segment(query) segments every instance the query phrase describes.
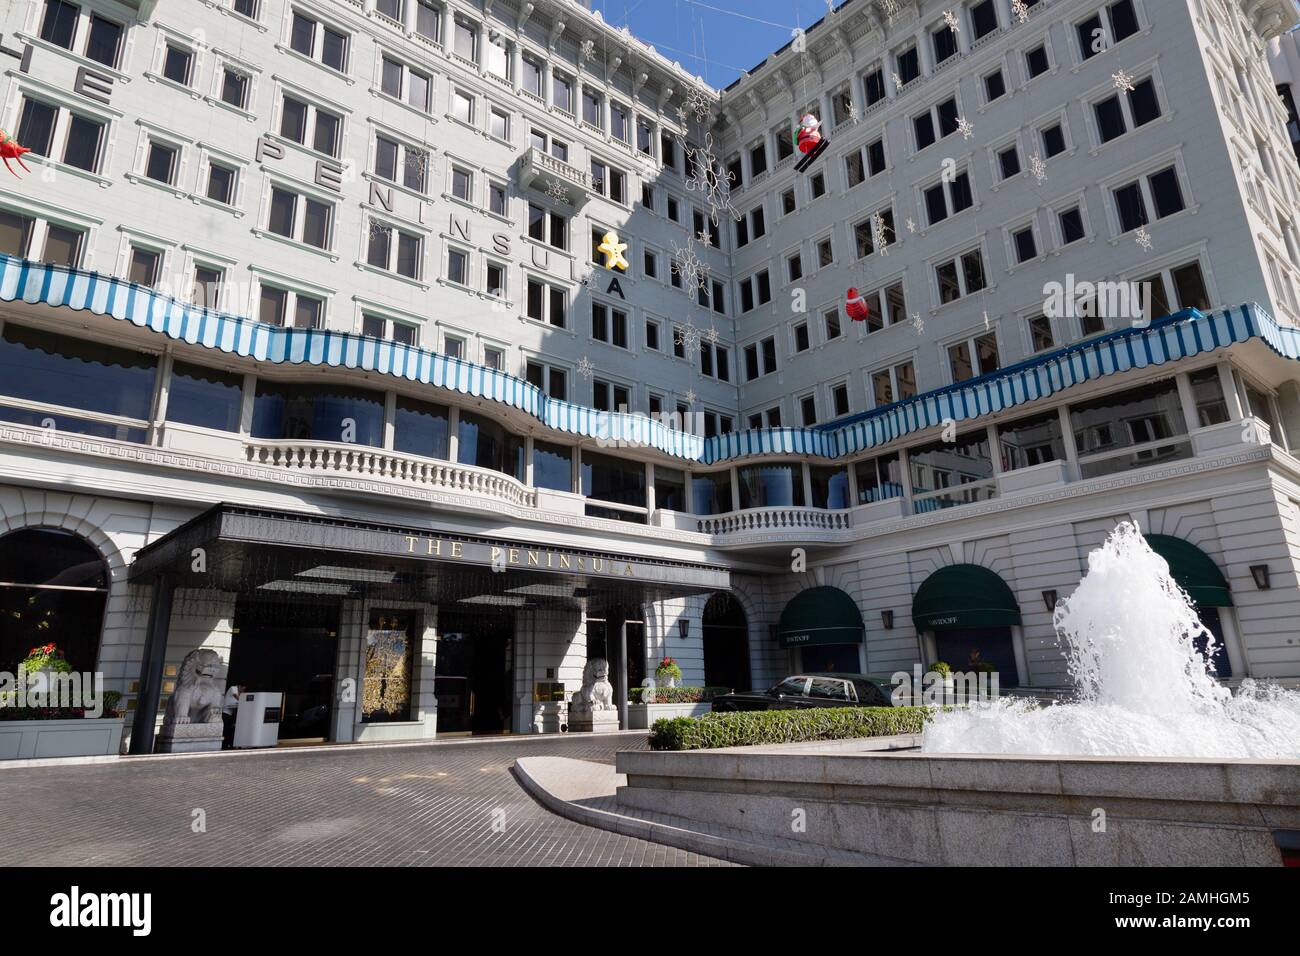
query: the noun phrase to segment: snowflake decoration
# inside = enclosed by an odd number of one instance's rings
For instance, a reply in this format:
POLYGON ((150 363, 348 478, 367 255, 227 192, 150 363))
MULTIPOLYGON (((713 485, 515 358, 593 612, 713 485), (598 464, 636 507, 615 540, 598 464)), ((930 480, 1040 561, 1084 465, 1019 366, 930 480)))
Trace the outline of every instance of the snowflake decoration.
POLYGON ((1144 226, 1139 228, 1135 234, 1135 239, 1138 245, 1145 251, 1150 251, 1153 245, 1151 237, 1146 227, 1144 226))
POLYGON ((879 6, 884 10, 887 20, 891 21, 898 11, 898 0, 878 0, 879 6))
POLYGON ((862 120, 862 114, 856 102, 852 102, 848 108, 848 115, 849 119, 853 125, 857 125, 862 120))
POLYGON ((983 324, 986 331, 990 330, 991 326, 991 320, 987 310, 984 309, 982 319, 983 317, 983 324))
POLYGON ((551 180, 547 185, 545 191, 546 197, 553 202, 560 204, 569 205, 570 201, 567 189, 557 180, 551 180))
POLYGON ((886 233, 886 226, 883 218, 879 212, 871 214, 871 228, 873 243, 882 256, 888 256, 888 239, 886 233))
POLYGON ((693 237, 688 237, 686 246, 682 247, 670 241, 672 252, 672 272, 683 280, 685 290, 692 301, 696 301, 699 290, 705 287, 709 276, 709 268, 699 257, 693 237))
POLYGON ((685 325, 676 327, 674 331, 674 338, 675 344, 680 345, 688 355, 693 354, 699 350, 702 336, 701 330, 688 321, 685 325))
POLYGON ((906 221, 906 227, 909 233, 916 234, 917 228, 915 221, 910 217, 906 221))
POLYGON ((1132 92, 1136 89, 1134 85, 1132 76, 1125 71, 1122 67, 1118 72, 1112 75, 1112 78, 1115 89, 1122 91, 1132 92))
POLYGON ((945 23, 952 32, 956 33, 960 33, 960 23, 958 18, 952 10, 945 10, 942 15, 945 23))
POLYGON ((1029 15, 1029 9, 1024 0, 1012 0, 1011 9, 1013 14, 1021 24, 1027 22, 1029 15))
POLYGON ((895 85, 897 91, 901 91, 904 85, 904 84, 899 74, 896 71, 892 73, 892 79, 895 85))
POLYGON ((689 113, 685 106, 679 104, 674 111, 680 125, 684 127, 686 125, 689 113))
POLYGON ((697 235, 697 240, 706 247, 711 247, 712 243, 710 233, 706 230, 701 230, 697 235))
POLYGON ((964 139, 968 141, 973 137, 973 124, 968 121, 965 117, 958 117, 957 130, 962 134, 964 139))
POLYGON ((911 316, 911 323, 915 331, 918 336, 923 333, 925 324, 919 312, 913 312, 911 316))
POLYGON ((1035 153, 1030 158, 1030 169, 1037 182, 1041 184, 1046 181, 1047 177, 1046 165, 1039 153, 1035 153))
POLYGON ((696 404, 698 396, 692 387, 685 392, 684 397, 688 406, 692 406, 696 404))
POLYGON ((368 217, 368 239, 373 240, 382 237, 391 236, 392 227, 373 217, 368 217))
POLYGON ((593 376, 595 369, 594 365, 588 357, 584 355, 579 361, 577 367, 577 371, 580 376, 585 379, 589 379, 593 376))
POLYGON ((720 339, 720 334, 715 325, 711 325, 709 330, 703 334, 705 341, 712 345, 717 345, 720 339))
POLYGON ((585 63, 592 61, 595 57, 595 44, 594 40, 590 38, 582 41, 580 48, 581 59, 585 63))
POLYGON ((723 212, 738 222, 742 217, 731 199, 732 178, 730 173, 724 172, 715 152, 712 131, 704 134, 703 146, 693 146, 678 137, 686 157, 687 168, 690 172, 686 180, 687 191, 699 192, 709 207, 711 223, 717 226, 723 212))
POLYGON ((693 87, 685 98, 685 107, 694 114, 697 121, 704 124, 710 116, 712 104, 706 92, 701 87, 693 87))

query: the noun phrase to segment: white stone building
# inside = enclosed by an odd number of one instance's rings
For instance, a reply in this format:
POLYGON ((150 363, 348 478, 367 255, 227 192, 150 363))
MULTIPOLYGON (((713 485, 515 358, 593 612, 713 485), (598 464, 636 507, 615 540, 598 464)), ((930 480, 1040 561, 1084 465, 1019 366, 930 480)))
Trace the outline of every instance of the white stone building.
POLYGON ((764 685, 795 669, 886 673, 935 660, 995 665, 1005 686, 1057 687, 1069 683, 1049 608, 1078 582, 1088 553, 1120 519, 1136 520, 1199 604, 1224 678, 1300 679, 1300 493, 1297 304, 1300 181, 1264 47, 1297 19, 1285 0, 851 1, 719 93, 572 0, 205 0, 201 3, 50 0, 12 7, 1 24, 2 126, 27 148, 32 172, 0 183, 0 671, 13 669, 35 640, 53 636, 80 670, 102 669, 130 707, 160 713, 183 655, 201 645, 221 653, 233 684, 286 692, 284 736, 347 740, 556 729, 588 657, 609 656, 633 686, 671 655, 690 685, 764 685), (806 171, 796 171, 791 124, 814 111, 830 144, 806 171), (710 142, 732 186, 711 195, 692 161, 710 142), (596 249, 611 231, 627 246, 625 271, 596 249), (849 286, 872 303, 864 323, 843 313, 849 286))

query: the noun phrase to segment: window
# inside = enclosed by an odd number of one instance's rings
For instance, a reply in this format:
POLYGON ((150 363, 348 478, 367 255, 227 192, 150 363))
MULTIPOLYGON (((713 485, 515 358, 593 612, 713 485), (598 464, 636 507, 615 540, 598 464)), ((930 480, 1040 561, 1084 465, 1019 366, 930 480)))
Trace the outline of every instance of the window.
POLYGON ((1043 147, 1044 158, 1050 158, 1064 152, 1067 147, 1063 128, 1059 122, 1045 127, 1040 131, 1043 147))
POLYGON ((171 44, 166 44, 163 65, 163 76, 170 81, 187 87, 190 85, 193 62, 193 54, 191 50, 171 44))
POLYGON ((465 339, 448 334, 444 335, 443 354, 450 358, 461 360, 465 358, 465 339))
POLYGON ((230 166, 210 161, 208 165, 208 179, 206 191, 207 198, 225 205, 233 205, 235 200, 235 189, 237 181, 237 170, 230 166))
POLYGON ((1194 308, 1204 312, 1208 311, 1211 305, 1208 292, 1199 262, 1193 261, 1143 278, 1140 282, 1147 296, 1144 313, 1147 320, 1155 320, 1181 310, 1194 308))
POLYGON ((402 344, 415 345, 418 339, 418 328, 413 325, 389 319, 383 316, 363 312, 362 321, 362 334, 373 338, 389 340, 402 344))
POLYGON ((802 255, 797 251, 786 258, 787 282, 795 282, 800 280, 803 276, 802 255))
POLYGON ((567 370, 556 367, 540 359, 529 358, 525 365, 525 379, 551 398, 562 400, 567 400, 567 370))
POLYGON ((924 190, 925 205, 930 226, 936 225, 952 215, 971 207, 973 203, 969 172, 964 169, 951 177, 950 181, 942 181, 924 190))
POLYGON ((996 371, 1000 366, 996 333, 989 332, 951 345, 947 348, 952 381, 956 383, 996 371))
POLYGON ((523 54, 521 58, 522 74, 521 89, 539 98, 542 97, 543 68, 541 62, 530 54, 523 54))
POLYGON ((1055 461, 1064 461, 1066 457, 1063 440, 1060 414, 1054 411, 1044 414, 1011 422, 998 426, 998 438, 1003 470, 1011 471, 1055 461))
POLYGON ((1103 27, 1102 10, 1076 25, 1076 33, 1079 44, 1081 59, 1086 60, 1107 50, 1111 46, 1124 40, 1138 31, 1138 22, 1132 0, 1119 0, 1104 7, 1105 23, 1103 27))
POLYGON ((1000 179, 1004 181, 1018 175, 1021 171, 1021 164, 1017 145, 1014 143, 1001 149, 997 153, 997 160, 1000 179))
POLYGON ((451 192, 454 197, 466 202, 472 202, 473 196, 473 173, 463 168, 454 166, 450 169, 451 177, 451 192))
POLYGON ((1007 90, 1004 75, 1000 68, 984 76, 984 89, 986 102, 990 103, 1004 96, 1007 90))
POLYGON ((290 45, 292 49, 306 57, 313 59, 338 72, 346 72, 350 37, 348 35, 323 24, 295 9, 292 18, 290 37, 290 45))
POLYGON ((630 143, 631 128, 628 108, 616 102, 611 102, 610 108, 611 128, 612 135, 621 142, 630 143))
POLYGON ((455 15, 453 29, 454 36, 453 45, 453 53, 477 65, 478 30, 476 24, 455 15))
POLYGON ((628 348, 628 317, 625 311, 608 306, 600 302, 592 302, 592 323, 591 334, 593 339, 623 348, 628 348))
POLYGON ((1028 79, 1033 79, 1047 72, 1050 68, 1050 63, 1045 43, 1040 45, 1025 53, 1026 73, 1028 79))
POLYGON ((232 9, 237 13, 247 18, 254 20, 258 20, 259 6, 260 0, 232 0, 232 9))
POLYGON ((804 507, 803 467, 795 463, 773 463, 744 466, 737 469, 737 482, 740 493, 739 507, 743 509, 769 507, 804 507))
POLYGON ((583 121, 603 131, 604 127, 602 105, 602 98, 593 90, 585 85, 582 92, 582 115, 583 121))
MULTIPOLYGON (((367 261, 369 265, 413 279, 420 279, 423 256, 423 241, 420 236, 377 221, 372 220, 369 226, 367 261)), ((449 274, 448 279, 465 285, 464 270, 458 280, 449 274)))
POLYGON ((661 325, 659 321, 651 319, 647 319, 645 323, 645 338, 646 348, 652 350, 657 351, 661 351, 661 343, 660 339, 661 325))
POLYGON ((468 286, 469 282, 468 272, 469 268, 468 253, 454 248, 448 250, 447 259, 447 268, 446 277, 448 282, 462 286, 468 286))
POLYGON ((736 221, 736 248, 742 248, 751 242, 763 237, 766 233, 764 207, 760 205, 751 210, 736 221))
POLYGON ((812 199, 817 199, 826 194, 827 190, 824 174, 819 171, 811 176, 809 180, 809 186, 812 199))
POLYGON ((330 248, 333 205, 304 196, 284 187, 274 186, 271 191, 267 227, 270 232, 323 249, 330 248))
POLYGON ((528 234, 531 239, 564 250, 568 249, 567 234, 567 218, 534 203, 529 203, 529 215, 528 234))
POLYGON ((1040 314, 1029 318, 1026 323, 1029 335, 1031 352, 1037 353, 1049 350, 1055 347, 1055 340, 1050 318, 1040 314))
POLYGON ((552 78, 552 105, 566 113, 573 114, 574 110, 573 97, 573 85, 572 80, 563 74, 553 71, 552 78))
POLYGON ((653 152, 653 148, 654 132, 651 126, 645 121, 639 119, 637 123, 637 138, 636 147, 638 152, 646 156, 652 156, 653 152))
POLYGON ((878 212, 880 236, 876 237, 876 228, 873 224, 875 217, 869 217, 855 224, 853 228, 856 253, 859 259, 875 253, 878 238, 882 240, 887 244, 892 244, 895 240, 895 233, 892 209, 885 209, 878 212))
POLYGON ((79 7, 63 0, 46 0, 44 8, 40 32, 41 39, 65 49, 72 49, 79 16, 79 7))
POLYGON ((147 150, 145 173, 146 177, 155 181, 170 185, 174 183, 177 168, 178 152, 177 148, 157 141, 150 141, 147 150))
POLYGON ((194 285, 191 297, 194 304, 207 309, 218 309, 220 304, 220 291, 224 276, 224 270, 200 265, 196 265, 194 273, 194 285))
POLYGON ((915 513, 922 513, 995 498, 997 493, 990 444, 986 430, 957 437, 955 442, 938 442, 908 449, 908 462, 915 513))
POLYGON ((771 373, 777 370, 776 349, 775 337, 768 337, 760 341, 746 346, 745 353, 746 381, 752 380, 771 373))
POLYGON ((61 146, 63 162, 70 166, 97 173, 102 160, 105 124, 70 111, 61 144, 57 136, 59 108, 36 100, 26 99, 20 115, 18 141, 38 155, 56 159, 61 146))
POLYGON ((950 97, 923 112, 913 117, 913 126, 916 143, 916 150, 920 151, 957 131, 959 115, 959 109, 955 97, 950 97))
POLYGON ((567 294, 563 288, 552 286, 538 279, 530 277, 527 284, 526 313, 530 319, 560 328, 566 328, 567 294))
POLYGON ((867 109, 886 98, 886 92, 884 74, 879 66, 863 75, 863 82, 866 98, 867 109))
POLYGON ((124 29, 122 25, 103 17, 95 13, 91 18, 84 52, 86 57, 110 67, 116 68, 119 64, 124 29))
POLYGON ((525 442, 523 438, 508 431, 500 424, 488 418, 469 411, 460 411, 457 433, 458 462, 503 473, 519 481, 525 480, 525 442))
POLYGON ((833 264, 834 260, 833 243, 832 237, 826 237, 816 243, 816 256, 818 268, 825 268, 833 264))
POLYGON ((585 512, 590 516, 645 522, 647 469, 642 463, 623 460, 583 450, 580 464, 581 492, 586 497, 620 506, 616 508, 588 505, 585 512))
POLYGON ((647 248, 643 250, 643 275, 648 278, 660 278, 659 261, 659 254, 647 248))
POLYGON ((489 295, 499 299, 506 299, 508 288, 507 276, 508 271, 506 266, 497 262, 488 261, 486 266, 485 287, 485 292, 489 295))
POLYGON ((900 461, 897 453, 891 454, 858 462, 854 467, 857 481, 858 504, 867 504, 900 497, 904 494, 900 461))
POLYGON ((1153 210, 1157 221, 1183 210, 1185 206, 1176 168, 1170 167, 1136 181, 1112 189, 1116 212, 1122 234, 1150 224, 1148 209, 1153 210))
POLYGON ((788 215, 796 211, 797 205, 795 189, 791 188, 784 191, 781 196, 781 206, 783 215, 788 215))
POLYGON ((847 384, 841 383, 831 387, 831 396, 833 413, 837 418, 845 416, 850 413, 850 405, 849 392, 847 384))
POLYGON ((431 80, 427 74, 409 67, 404 63, 384 54, 381 58, 381 89, 383 93, 407 103, 422 112, 428 112, 431 107, 431 80))
POLYGON ((815 395, 809 394, 801 398, 799 402, 802 424, 805 427, 811 427, 817 423, 817 417, 816 400, 815 395))
POLYGON ((902 362, 887 368, 883 368, 871 373, 871 395, 877 409, 895 403, 917 396, 917 370, 911 362, 902 362))
POLYGON ((428 155, 425 150, 413 147, 382 135, 376 135, 374 170, 376 176, 401 185, 420 193, 424 193, 426 188, 426 175, 428 167, 428 155))
POLYGON ((1173 378, 1165 381, 1070 406, 1070 419, 1078 451, 1081 478, 1086 479, 1169 461, 1191 457, 1192 453, 1178 391, 1173 378))
POLYGON ((1081 207, 1075 206, 1058 212, 1058 222, 1060 227, 1062 245, 1067 245, 1086 237, 1086 231, 1084 225, 1081 207))
POLYGON ((249 76, 227 67, 223 67, 223 77, 220 97, 223 102, 238 109, 245 110, 248 104, 249 76))
POLYGON ((128 277, 130 281, 145 286, 151 287, 156 284, 161 271, 162 261, 162 252, 136 246, 132 246, 129 253, 128 264, 128 277))
POLYGON ((932 45, 935 65, 938 66, 958 53, 957 33, 946 24, 931 32, 932 45))
POLYGON ((973 40, 978 40, 996 31, 999 27, 997 13, 994 0, 982 0, 970 7, 968 12, 973 40))
POLYGON ((1012 231, 1011 237, 1016 263, 1021 264, 1036 258, 1038 255, 1037 242, 1032 224, 1012 231))
POLYGON ((1122 95, 1118 93, 1094 104, 1094 112, 1101 142, 1108 142, 1124 134, 1131 128, 1135 129, 1160 117, 1161 111, 1153 80, 1149 77, 1134 83, 1134 89, 1122 95))
POLYGON ((982 290, 986 284, 982 252, 979 248, 962 255, 956 259, 946 261, 935 266, 935 273, 938 287, 940 303, 945 304, 982 290))
POLYGON ((885 170, 886 164, 883 140, 877 139, 871 143, 853 151, 845 157, 846 179, 849 188, 856 186, 870 176, 874 176, 885 170))
POLYGON ((591 163, 591 170, 592 190, 620 204, 626 204, 628 199, 627 190, 627 177, 625 172, 593 159, 591 163))
POLYGON ((259 301, 259 321, 276 326, 286 326, 286 320, 292 317, 292 326, 296 328, 320 328, 325 307, 323 300, 306 294, 294 292, 263 283, 261 287, 259 301))
POLYGON ((239 432, 243 379, 242 375, 177 361, 172 365, 166 412, 166 420, 230 432, 239 432))
POLYGON ((625 412, 630 406, 630 390, 627 386, 610 382, 597 378, 593 382, 593 407, 601 411, 618 412, 625 412))
POLYGON ((794 349, 796 353, 801 353, 809 350, 811 346, 809 328, 807 322, 800 322, 794 328, 794 349))
POLYGON ((285 93, 282 103, 280 134, 287 139, 333 157, 337 157, 340 143, 341 117, 291 96, 285 93))
POLYGON ((460 89, 454 89, 452 95, 451 104, 452 108, 451 113, 453 118, 469 125, 474 125, 475 97, 470 93, 460 89))
POLYGON ((508 196, 506 184, 489 180, 488 185, 488 199, 489 211, 496 215, 509 218, 508 206, 508 196))
POLYGON ((863 295, 869 310, 865 323, 867 334, 878 331, 886 326, 906 321, 907 317, 904 287, 902 281, 897 281, 883 288, 879 288, 863 295))
POLYGON ((1189 374, 1189 381, 1196 409, 1198 427, 1205 427, 1226 422, 1230 418, 1218 368, 1210 367, 1189 374))
POLYGON ((917 46, 913 45, 895 54, 895 70, 901 86, 905 86, 920 77, 920 67, 919 54, 917 46))
POLYGON ((488 40, 485 51, 487 61, 486 66, 489 73, 507 81, 512 79, 511 55, 510 44, 503 34, 495 31, 489 31, 488 40))
POLYGON ((740 282, 741 295, 741 312, 751 312, 756 306, 765 305, 771 301, 771 284, 768 270, 764 269, 752 276, 747 277, 740 282))

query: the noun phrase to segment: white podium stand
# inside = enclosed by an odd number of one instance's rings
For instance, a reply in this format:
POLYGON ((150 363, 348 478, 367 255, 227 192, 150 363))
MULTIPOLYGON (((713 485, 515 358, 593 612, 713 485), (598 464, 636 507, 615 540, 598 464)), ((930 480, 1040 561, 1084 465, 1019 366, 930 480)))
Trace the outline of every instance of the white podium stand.
POLYGON ((273 747, 277 745, 283 697, 281 692, 246 692, 240 695, 233 738, 233 748, 248 748, 273 747))

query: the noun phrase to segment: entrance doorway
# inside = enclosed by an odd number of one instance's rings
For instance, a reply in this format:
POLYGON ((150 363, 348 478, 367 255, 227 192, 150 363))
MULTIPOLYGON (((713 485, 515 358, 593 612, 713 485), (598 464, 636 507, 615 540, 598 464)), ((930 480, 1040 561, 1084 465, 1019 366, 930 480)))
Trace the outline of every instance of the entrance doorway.
POLYGON ((284 696, 278 737, 281 743, 320 743, 331 737, 335 665, 337 657, 337 631, 340 614, 339 604, 328 602, 267 602, 240 597, 236 605, 227 685, 237 685, 249 692, 282 692, 284 696))
POLYGON ((438 623, 439 637, 436 661, 435 690, 438 703, 437 732, 439 736, 451 734, 496 735, 510 733, 513 693, 514 616, 509 614, 467 613, 440 609, 438 623))
POLYGON ((702 637, 705 675, 705 685, 712 687, 725 687, 733 691, 743 691, 750 688, 750 674, 748 648, 748 633, 746 617, 738 601, 730 593, 721 592, 711 597, 703 610, 702 637))
POLYGON ((1012 635, 1009 627, 939 629, 935 634, 937 660, 947 662, 954 671, 965 672, 977 670, 977 665, 988 665, 998 674, 999 686, 1005 688, 1019 686, 1018 672, 1012 635))

